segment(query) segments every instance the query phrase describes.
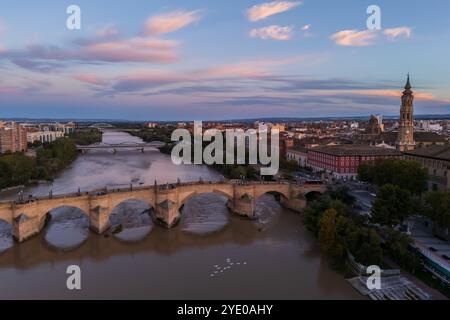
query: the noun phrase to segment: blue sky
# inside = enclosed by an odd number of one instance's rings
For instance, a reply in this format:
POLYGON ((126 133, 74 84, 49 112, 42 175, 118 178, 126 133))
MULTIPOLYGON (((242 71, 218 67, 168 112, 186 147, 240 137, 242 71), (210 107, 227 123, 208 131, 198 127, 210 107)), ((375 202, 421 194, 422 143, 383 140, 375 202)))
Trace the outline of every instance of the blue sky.
POLYGON ((417 1, 312 0, 296 1, 202 1, 198 0, 158 1, 153 0, 113 1, 100 0, 42 1, 2 0, 0 6, 0 117, 111 118, 146 120, 199 120, 268 117, 275 116, 294 117, 369 115, 373 113, 397 115, 402 87, 409 71, 416 96, 416 114, 450 114, 450 62, 450 2, 445 0, 417 1), (66 25, 66 7, 76 3, 81 9, 81 30, 67 30, 66 25), (366 8, 373 3, 381 8, 381 31, 368 31, 366 8))

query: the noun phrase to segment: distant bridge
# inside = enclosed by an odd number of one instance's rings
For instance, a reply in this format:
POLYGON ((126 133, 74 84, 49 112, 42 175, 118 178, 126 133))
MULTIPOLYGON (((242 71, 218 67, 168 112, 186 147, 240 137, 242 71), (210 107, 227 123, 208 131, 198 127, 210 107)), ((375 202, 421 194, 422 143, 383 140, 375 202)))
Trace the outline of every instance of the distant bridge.
POLYGON ((85 146, 77 145, 76 148, 84 153, 90 150, 110 150, 114 152, 121 149, 133 149, 138 150, 143 152, 147 148, 160 148, 165 146, 165 142, 156 141, 148 143, 131 143, 127 142, 123 143, 115 143, 111 144, 105 143, 99 143, 85 146))
POLYGON ((110 226, 110 216, 114 208, 127 200, 140 200, 146 202, 153 210, 153 218, 169 227, 173 226, 180 220, 182 207, 191 198, 197 195, 207 193, 214 193, 224 196, 228 199, 227 207, 233 212, 251 219, 255 218, 256 199, 267 193, 278 193, 282 205, 294 211, 300 212, 304 209, 311 195, 324 193, 327 185, 311 184, 292 184, 285 182, 268 183, 264 182, 251 182, 233 181, 183 183, 136 187, 132 187, 124 189, 105 189, 82 193, 65 194, 38 198, 30 198, 19 201, 6 201, 0 202, 0 220, 12 224, 14 238, 20 242, 24 241, 40 232, 45 226, 50 212, 60 207, 74 207, 82 210, 85 215, 89 217, 91 230, 100 234, 106 231, 110 226))
POLYGON ((106 123, 97 123, 90 125, 90 128, 95 128, 99 129, 106 128, 104 129, 110 128, 114 128, 114 126, 110 124, 106 123))

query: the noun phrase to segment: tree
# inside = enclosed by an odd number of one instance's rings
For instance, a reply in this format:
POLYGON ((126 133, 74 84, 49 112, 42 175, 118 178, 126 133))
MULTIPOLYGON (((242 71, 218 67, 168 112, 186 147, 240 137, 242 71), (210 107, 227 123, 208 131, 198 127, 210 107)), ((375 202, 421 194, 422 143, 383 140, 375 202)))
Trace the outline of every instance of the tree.
POLYGON ((333 200, 327 195, 323 195, 318 199, 309 204, 305 211, 304 219, 304 223, 308 230, 312 232, 317 237, 319 232, 320 227, 319 222, 323 215, 328 209, 332 209, 336 211, 338 215, 347 216, 349 211, 348 206, 343 203, 339 200, 333 200))
POLYGON ((410 247, 413 242, 411 238, 407 235, 399 232, 393 229, 388 229, 386 236, 386 244, 385 242, 386 251, 394 261, 412 273, 415 273, 416 271, 421 269, 421 260, 416 253, 410 250, 410 247))
POLYGON ((335 200, 339 200, 343 202, 345 204, 349 206, 351 206, 355 203, 356 199, 356 198, 349 193, 349 188, 346 186, 339 186, 337 187, 328 191, 328 192, 331 198, 335 200))
MULTIPOLYGON (((328 254, 332 259, 333 264, 337 267, 342 267, 345 256, 348 250, 352 253, 358 262, 366 265, 381 264, 383 257, 383 251, 381 245, 381 239, 375 230, 364 227, 362 220, 351 209, 348 205, 339 200, 331 198, 330 189, 327 194, 308 205, 305 214, 304 222, 306 227, 318 237, 322 250, 328 254)), ((336 194, 340 195, 342 191, 345 196, 345 188, 336 194)))
POLYGON ((329 209, 324 212, 322 217, 319 222, 319 241, 322 249, 335 260, 339 260, 345 258, 347 247, 345 239, 345 235, 348 228, 351 223, 349 219, 338 214, 338 212, 334 209, 329 209))
POLYGON ((84 130, 79 129, 69 135, 70 138, 74 140, 76 144, 81 145, 88 145, 103 141, 102 140, 102 132, 95 128, 92 128, 88 129, 82 129, 84 130))
POLYGON ((360 180, 378 185, 380 187, 387 184, 397 185, 401 188, 409 191, 414 194, 421 195, 426 189, 428 176, 426 169, 422 168, 420 162, 392 159, 388 159, 369 164, 370 163, 362 164, 358 169, 358 175, 360 180))
POLYGON ((6 161, 1 161, 1 157, 0 160, 0 189, 8 187, 12 184, 11 183, 12 170, 8 163, 4 162, 6 161))
POLYGON ((247 171, 245 167, 240 165, 237 165, 232 168, 230 175, 232 179, 240 179, 243 177, 247 177, 247 171))
POLYGON ((21 153, 17 153, 13 154, 10 154, 0 157, 0 162, 3 163, 0 167, 0 183, 1 187, 9 187, 28 183, 31 178, 35 177, 35 162, 33 158, 28 157, 21 153))
POLYGON ((401 224, 406 218, 412 214, 412 201, 410 192, 408 190, 404 190, 397 186, 389 184, 382 186, 373 206, 371 222, 392 227, 401 224))
POLYGON ((425 195, 424 200, 424 212, 426 216, 427 216, 438 225, 443 228, 450 228, 450 190, 445 192, 430 192, 425 195))
POLYGON ((366 163, 362 164, 358 167, 358 176, 359 180, 373 183, 374 178, 372 177, 374 176, 373 171, 374 165, 366 163))
POLYGON ((355 257, 358 262, 366 266, 371 265, 378 265, 382 263, 383 257, 383 251, 381 245, 381 240, 379 236, 375 230, 363 227, 355 226, 350 232, 347 237, 347 243, 350 251, 355 257))
POLYGON ((283 169, 290 171, 296 171, 300 169, 300 168, 299 164, 295 161, 291 160, 287 160, 283 158, 281 158, 280 161, 280 168, 283 169))

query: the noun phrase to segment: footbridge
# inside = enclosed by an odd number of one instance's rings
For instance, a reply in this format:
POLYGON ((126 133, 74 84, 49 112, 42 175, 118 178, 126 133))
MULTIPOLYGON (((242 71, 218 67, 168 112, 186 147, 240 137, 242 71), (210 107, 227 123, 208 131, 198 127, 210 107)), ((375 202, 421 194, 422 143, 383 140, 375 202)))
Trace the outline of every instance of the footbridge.
POLYGON ((110 215, 115 207, 128 200, 140 200, 146 202, 152 209, 153 218, 168 228, 172 227, 179 221, 183 205, 194 196, 205 193, 215 193, 228 198, 227 206, 232 212, 251 219, 255 219, 255 205, 258 198, 267 193, 275 193, 279 195, 281 204, 294 211, 299 212, 305 208, 309 195, 316 194, 323 194, 326 190, 326 186, 318 184, 294 184, 282 182, 269 183, 263 182, 254 182, 244 183, 240 181, 208 182, 200 182, 193 183, 181 183, 127 188, 110 190, 106 189, 37 198, 31 198, 24 201, 6 201, 0 202, 0 219, 12 224, 14 237, 18 242, 22 242, 37 234, 44 228, 52 210, 62 207, 71 207, 80 208, 89 219, 91 229, 95 232, 101 234, 108 230, 110 226, 110 215))

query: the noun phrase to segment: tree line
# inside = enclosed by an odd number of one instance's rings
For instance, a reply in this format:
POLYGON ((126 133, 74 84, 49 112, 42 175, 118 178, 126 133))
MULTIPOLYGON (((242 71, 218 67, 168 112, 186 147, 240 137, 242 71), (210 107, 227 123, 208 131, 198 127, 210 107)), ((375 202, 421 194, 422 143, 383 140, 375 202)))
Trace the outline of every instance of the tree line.
POLYGON ((22 185, 26 185, 33 181, 42 180, 52 180, 57 173, 66 167, 76 159, 78 155, 76 144, 90 144, 101 141, 101 132, 95 129, 77 132, 67 137, 61 138, 49 143, 44 143, 36 146, 36 157, 27 156, 23 153, 4 154, 0 156, 0 189, 22 185))
POLYGON ((383 160, 370 164, 364 164, 360 166, 358 172, 360 180, 375 184, 379 187, 379 194, 373 206, 372 214, 373 222, 383 225, 395 226, 401 224, 404 220, 412 215, 422 215, 428 217, 441 228, 450 228, 450 191, 445 191, 441 192, 433 191, 427 192, 427 185, 428 175, 426 169, 422 168, 419 162, 400 160, 383 160))
POLYGON ((377 197, 374 202, 370 216, 360 214, 355 207, 355 200, 346 186, 331 187, 326 194, 308 205, 304 217, 305 226, 318 238, 321 248, 330 258, 331 262, 338 270, 346 271, 346 258, 348 253, 352 254, 358 262, 364 265, 374 265, 385 266, 387 259, 393 261, 410 272, 418 275, 422 278, 426 278, 421 262, 420 256, 411 248, 412 240, 410 236, 403 232, 401 227, 407 218, 413 215, 425 215, 442 227, 450 228, 450 192, 426 192, 427 173, 418 163, 402 160, 385 160, 374 163, 362 165, 359 171, 361 180, 376 184, 379 189, 377 197))

